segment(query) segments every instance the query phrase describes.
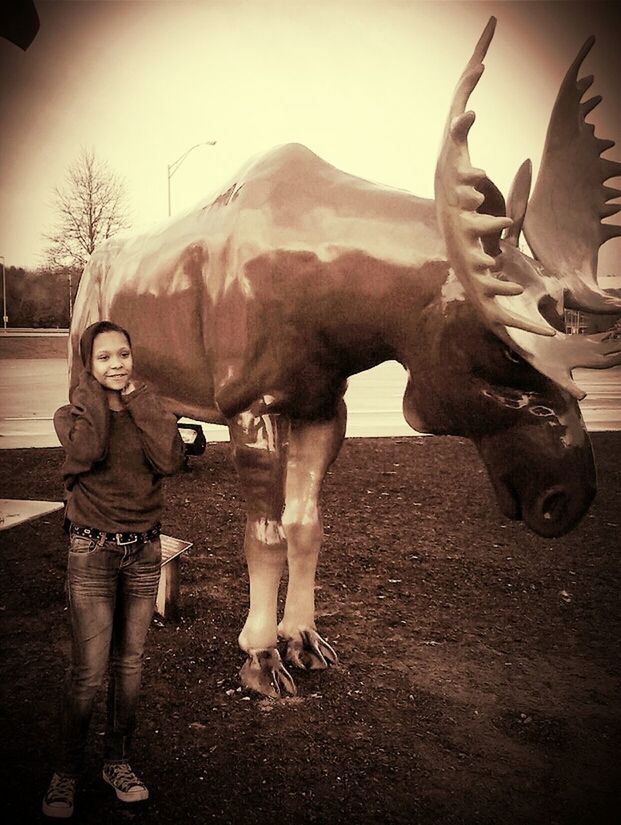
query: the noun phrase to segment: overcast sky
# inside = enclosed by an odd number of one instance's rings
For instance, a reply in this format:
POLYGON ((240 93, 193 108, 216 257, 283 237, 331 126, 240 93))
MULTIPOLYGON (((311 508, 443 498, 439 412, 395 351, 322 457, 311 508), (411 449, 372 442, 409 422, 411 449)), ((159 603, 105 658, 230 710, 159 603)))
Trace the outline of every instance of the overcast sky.
MULTIPOLYGON (((52 224, 51 194, 82 147, 93 148, 125 181, 134 224, 139 227, 167 216, 167 167, 196 142, 217 140, 216 147, 201 146, 189 155, 172 180, 173 212, 186 209, 218 188, 251 156, 282 142, 299 141, 343 170, 431 198, 438 145, 453 88, 490 14, 499 20, 486 63, 487 69, 470 103, 478 114, 471 141, 472 163, 485 169, 506 194, 519 163, 529 156, 537 169, 550 112, 563 75, 588 34, 598 38, 582 72, 596 74, 595 89, 605 100, 591 116, 599 135, 621 141, 621 33, 612 2, 419 2, 415 0, 128 0, 36 0, 42 28, 27 52, 0 39, 1 104, 0 155, 0 253, 9 265, 36 266, 42 262, 43 234, 52 224)), ((600 261, 600 273, 621 273, 621 239, 609 242, 600 261)), ((607 156, 621 157, 617 146, 607 156)))

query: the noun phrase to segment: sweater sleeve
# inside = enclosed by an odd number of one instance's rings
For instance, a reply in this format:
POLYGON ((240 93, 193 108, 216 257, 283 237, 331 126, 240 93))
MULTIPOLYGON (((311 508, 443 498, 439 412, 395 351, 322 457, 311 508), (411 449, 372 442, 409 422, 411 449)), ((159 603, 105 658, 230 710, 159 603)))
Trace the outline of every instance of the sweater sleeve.
POLYGON ((160 401, 146 386, 143 385, 126 396, 121 396, 135 424, 140 432, 144 451, 150 463, 156 472, 162 475, 172 475, 182 468, 184 457, 184 445, 177 427, 177 419, 175 415, 164 408, 160 401))
POLYGON ((81 377, 78 385, 73 391, 70 399, 71 403, 58 409, 54 416, 54 424, 56 432, 66 455, 63 470, 64 476, 68 479, 90 470, 95 463, 106 457, 109 432, 109 410, 105 393, 96 380, 86 371, 81 377))

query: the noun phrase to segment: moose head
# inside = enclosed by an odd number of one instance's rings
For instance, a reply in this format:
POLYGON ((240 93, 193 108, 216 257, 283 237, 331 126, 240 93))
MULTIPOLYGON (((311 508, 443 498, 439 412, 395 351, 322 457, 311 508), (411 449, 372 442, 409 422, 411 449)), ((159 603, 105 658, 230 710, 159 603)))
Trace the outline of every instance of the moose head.
POLYGON ((621 206, 606 203, 621 193, 603 182, 621 173, 621 164, 599 156, 615 143, 595 137, 593 128, 584 118, 602 99, 580 100, 594 78, 577 79, 580 66, 595 40, 589 38, 566 74, 553 109, 536 186, 530 199, 531 165, 528 160, 519 168, 505 206, 504 198, 483 171, 471 165, 467 138, 476 116, 465 107, 484 70, 483 62, 497 22, 491 17, 459 81, 447 121, 435 176, 436 209, 452 274, 444 288, 445 323, 438 341, 429 342, 443 353, 434 364, 445 363, 435 380, 448 389, 434 409, 409 386, 405 406, 408 414, 408 394, 437 421, 444 421, 444 431, 466 435, 474 441, 487 467, 502 510, 511 518, 523 518, 534 531, 545 536, 559 535, 572 528, 588 508, 595 491, 595 471, 590 446, 577 402, 584 394, 572 379, 572 368, 584 367, 600 369, 621 363, 621 340, 614 335, 577 336, 564 334, 563 308, 573 308, 595 313, 621 313, 621 300, 600 289, 597 283, 598 246, 621 233, 621 227, 602 223, 601 219, 617 213, 621 206), (467 300, 452 302, 447 288, 453 278, 467 300), (524 254, 517 246, 522 230, 535 257, 524 254))

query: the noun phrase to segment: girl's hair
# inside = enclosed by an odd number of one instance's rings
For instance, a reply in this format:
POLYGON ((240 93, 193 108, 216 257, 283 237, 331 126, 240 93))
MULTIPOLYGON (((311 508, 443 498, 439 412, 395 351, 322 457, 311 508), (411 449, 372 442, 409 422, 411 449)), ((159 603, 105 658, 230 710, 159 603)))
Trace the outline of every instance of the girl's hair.
POLYGON ((95 323, 86 328, 81 337, 80 342, 80 353, 81 359, 85 368, 90 371, 93 346, 95 339, 99 334, 107 332, 117 332, 124 335, 130 348, 132 347, 131 338, 127 330, 113 322, 104 320, 95 323))

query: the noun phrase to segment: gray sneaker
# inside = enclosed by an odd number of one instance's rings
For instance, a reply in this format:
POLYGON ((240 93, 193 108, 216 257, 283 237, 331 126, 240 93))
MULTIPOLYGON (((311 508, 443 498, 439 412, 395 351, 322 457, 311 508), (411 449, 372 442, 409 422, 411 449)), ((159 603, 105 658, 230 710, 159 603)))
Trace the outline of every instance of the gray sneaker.
POLYGON ((124 762, 122 763, 108 763, 104 764, 102 775, 105 782, 114 788, 116 794, 119 799, 125 802, 132 802, 146 800, 150 793, 144 784, 135 774, 128 763, 124 762))
POLYGON ((72 816, 74 812, 74 803, 77 780, 73 778, 54 773, 47 791, 42 803, 42 811, 45 816, 56 818, 68 818, 72 816))

